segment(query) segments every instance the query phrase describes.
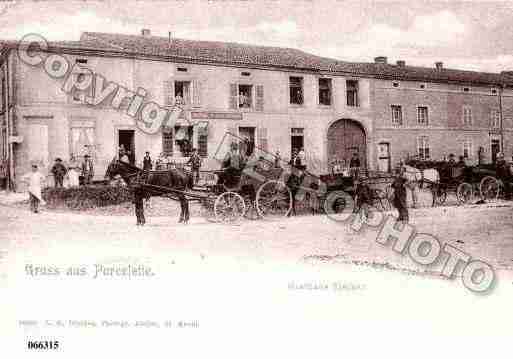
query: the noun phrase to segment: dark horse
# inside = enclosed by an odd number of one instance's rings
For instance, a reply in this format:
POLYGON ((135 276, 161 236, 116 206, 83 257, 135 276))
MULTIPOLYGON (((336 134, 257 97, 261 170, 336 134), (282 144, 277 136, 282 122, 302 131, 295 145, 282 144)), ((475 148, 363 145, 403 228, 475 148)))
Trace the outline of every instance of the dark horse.
POLYGON ((139 168, 124 162, 117 160, 113 160, 109 165, 106 172, 105 177, 111 180, 116 176, 120 175, 124 181, 134 192, 134 201, 136 208, 136 212, 138 219, 138 224, 144 224, 144 208, 142 204, 143 199, 153 196, 166 196, 178 200, 181 206, 180 223, 187 224, 190 218, 189 209, 189 204, 185 194, 186 189, 192 189, 193 185, 193 175, 180 169, 174 169, 158 171, 144 171, 139 168), (142 215, 142 220, 139 219, 142 215))

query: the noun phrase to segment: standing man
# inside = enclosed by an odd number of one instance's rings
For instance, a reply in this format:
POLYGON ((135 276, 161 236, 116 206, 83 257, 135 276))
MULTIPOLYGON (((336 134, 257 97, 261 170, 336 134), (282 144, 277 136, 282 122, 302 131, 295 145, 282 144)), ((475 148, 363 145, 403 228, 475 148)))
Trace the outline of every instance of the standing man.
POLYGON ((133 201, 135 209, 135 212, 137 220, 137 225, 140 226, 138 225, 144 226, 145 222, 144 209, 144 198, 145 194, 142 186, 136 186, 134 189, 133 197, 133 201))
POLYGON ((280 165, 281 159, 281 155, 279 150, 277 150, 275 154, 275 159, 274 164, 275 168, 279 168, 281 167, 280 165))
POLYGON ((63 180, 67 172, 67 171, 66 167, 62 164, 62 160, 60 158, 56 158, 55 163, 52 168, 51 171, 54 177, 55 187, 56 188, 62 188, 63 186, 63 180))
POLYGON ((198 153, 196 148, 192 148, 192 154, 187 163, 188 164, 190 164, 192 168, 192 172, 194 180, 194 184, 197 184, 199 180, 199 176, 202 160, 198 153))
POLYGON ((301 168, 302 170, 306 170, 306 155, 303 147, 299 150, 298 157, 301 162, 301 168))
POLYGON ((41 190, 45 181, 45 177, 38 170, 38 166, 33 163, 31 172, 23 176, 23 180, 28 186, 30 206, 31 211, 35 213, 39 213, 39 205, 40 203, 44 205, 45 203, 42 197, 41 190))
POLYGON ((404 173, 404 168, 401 168, 399 174, 395 178, 392 184, 392 188, 394 189, 393 206, 398 210, 398 221, 404 222, 405 224, 408 223, 409 219, 406 200, 407 200, 406 185, 405 187, 406 179, 403 177, 404 173))
POLYGON ((350 166, 349 164, 350 170, 350 172, 353 178, 357 178, 360 166, 360 161, 357 152, 354 152, 350 161, 350 166))
POLYGON ((152 169, 152 160, 150 156, 150 152, 148 151, 146 151, 143 160, 143 170, 146 171, 151 171, 152 169))
POLYGON ((85 155, 84 156, 84 162, 82 163, 81 170, 81 174, 83 178, 84 184, 84 185, 88 185, 92 183, 92 179, 94 176, 94 167, 89 155, 87 154, 85 155))

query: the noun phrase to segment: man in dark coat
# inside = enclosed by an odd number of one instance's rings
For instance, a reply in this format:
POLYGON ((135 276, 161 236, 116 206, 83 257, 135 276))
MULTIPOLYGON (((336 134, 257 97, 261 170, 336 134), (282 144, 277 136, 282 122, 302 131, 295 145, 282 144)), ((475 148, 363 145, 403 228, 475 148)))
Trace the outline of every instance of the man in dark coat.
POLYGON ((87 185, 91 183, 94 176, 94 166, 91 160, 90 161, 90 156, 86 154, 84 157, 84 162, 82 163, 81 170, 81 175, 83 178, 83 185, 87 185))
POLYGON ((513 179, 511 175, 509 166, 505 160, 503 154, 499 153, 497 156, 496 166, 496 170, 497 178, 501 180, 504 186, 504 192, 506 199, 510 199, 511 195, 511 183, 513 179))
POLYGON ((372 203, 371 192, 370 187, 365 183, 356 178, 354 182, 355 192, 355 204, 353 209, 353 213, 357 214, 363 210, 363 215, 368 216, 369 207, 372 203))
POLYGON ((200 171, 202 160, 198 153, 196 148, 192 148, 192 154, 187 163, 191 165, 194 181, 195 185, 197 182, 198 184, 200 171))
POLYGON ((394 182, 392 184, 392 188, 394 189, 393 206, 398 210, 399 214, 398 220, 408 224, 409 219, 407 205, 407 194, 405 184, 407 180, 402 176, 402 173, 399 173, 395 178, 394 182))
POLYGON ((152 169, 152 160, 150 156, 150 152, 147 151, 143 159, 143 170, 146 171, 151 171, 152 169))
POLYGON ((144 208, 144 197, 145 195, 142 186, 137 186, 134 188, 133 201, 135 208, 135 212, 137 219, 137 225, 141 225, 142 227, 145 223, 144 208))
POLYGON ((55 163, 52 168, 51 171, 54 177, 55 183, 55 188, 62 188, 63 186, 63 181, 65 174, 66 176, 67 171, 66 167, 62 164, 62 160, 60 158, 56 158, 55 163))

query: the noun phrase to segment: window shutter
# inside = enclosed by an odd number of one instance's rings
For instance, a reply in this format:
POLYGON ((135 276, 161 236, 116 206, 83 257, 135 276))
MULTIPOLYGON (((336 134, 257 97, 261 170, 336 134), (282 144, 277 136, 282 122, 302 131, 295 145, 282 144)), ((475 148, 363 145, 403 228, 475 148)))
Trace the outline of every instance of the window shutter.
POLYGON ((256 88, 256 97, 255 110, 258 111, 263 111, 264 109, 264 90, 263 85, 257 85, 256 88))
POLYGON ((173 106, 174 102, 174 81, 164 81, 163 87, 164 100, 164 104, 169 107, 173 106))
POLYGON ((238 94, 237 92, 238 88, 237 84, 230 84, 229 108, 234 110, 238 109, 238 94))
POLYGON ((174 138, 172 129, 167 129, 166 131, 162 131, 162 152, 167 155, 172 155, 173 153, 173 146, 174 138))
POLYGON ((202 106, 201 105, 202 85, 202 83, 198 80, 194 80, 193 83, 193 106, 196 107, 202 106))
POLYGON ((258 147, 263 151, 268 152, 268 147, 267 132, 267 128, 259 128, 258 131, 259 142, 259 146, 258 147))
POLYGON ((208 124, 201 126, 198 129, 198 152, 201 157, 207 157, 208 155, 208 124))

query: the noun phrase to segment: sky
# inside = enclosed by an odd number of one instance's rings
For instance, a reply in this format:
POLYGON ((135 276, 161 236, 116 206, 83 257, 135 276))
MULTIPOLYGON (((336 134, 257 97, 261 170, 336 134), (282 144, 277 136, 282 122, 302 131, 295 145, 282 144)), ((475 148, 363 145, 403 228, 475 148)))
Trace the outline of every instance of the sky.
POLYGON ((513 2, 473 1, 394 1, 376 0, 372 1, 318 0, 228 0, 112 1, 70 1, 62 0, 48 1, 8 0, 0 2, 0 39, 19 39, 28 33, 38 33, 50 40, 78 40, 82 32, 90 31, 139 34, 142 28, 150 28, 152 35, 167 36, 171 31, 173 36, 179 38, 237 42, 262 45, 291 47, 319 55, 347 61, 370 62, 377 56, 387 56, 390 63, 403 59, 409 65, 432 67, 437 60, 444 62, 444 67, 495 72, 513 69, 513 2))

